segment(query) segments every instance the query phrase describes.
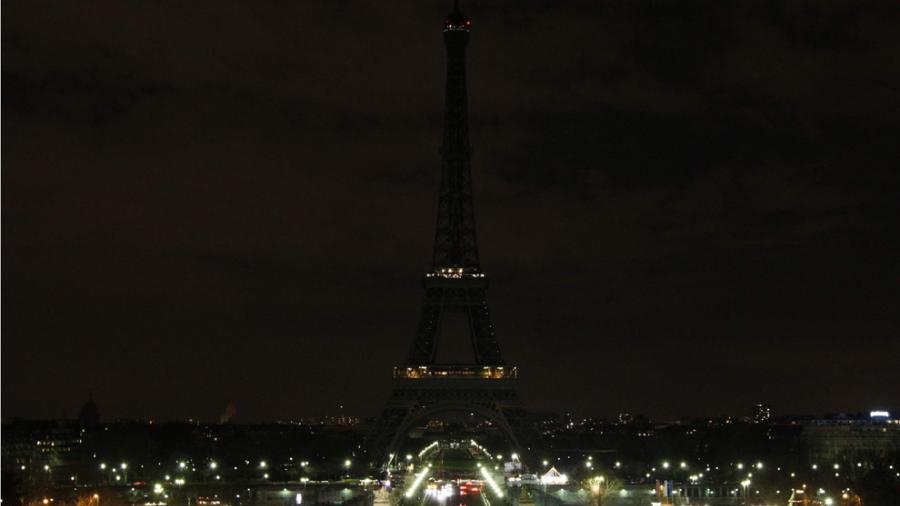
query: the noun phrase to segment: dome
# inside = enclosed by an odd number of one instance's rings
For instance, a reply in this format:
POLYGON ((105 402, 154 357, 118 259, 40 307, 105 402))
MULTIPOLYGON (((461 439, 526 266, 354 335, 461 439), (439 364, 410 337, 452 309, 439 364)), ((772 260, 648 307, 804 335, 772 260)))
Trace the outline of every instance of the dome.
POLYGON ((78 418, 80 425, 86 427, 93 427, 99 425, 99 409, 93 399, 89 399, 81 408, 78 418))

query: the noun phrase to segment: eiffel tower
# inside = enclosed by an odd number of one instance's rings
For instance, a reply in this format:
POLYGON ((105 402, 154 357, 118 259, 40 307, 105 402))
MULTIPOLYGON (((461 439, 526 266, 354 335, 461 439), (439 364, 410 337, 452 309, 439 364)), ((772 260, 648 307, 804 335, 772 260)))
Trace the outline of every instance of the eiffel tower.
POLYGON ((471 21, 459 11, 458 2, 443 24, 443 32, 447 55, 447 79, 443 141, 440 152, 442 161, 437 220, 431 271, 424 278, 425 298, 416 334, 405 365, 393 369, 394 386, 388 402, 367 441, 369 460, 373 467, 386 466, 410 430, 434 417, 450 412, 476 414, 498 428, 518 454, 541 443, 539 434, 527 415, 516 388, 517 368, 504 363, 491 320, 486 297, 488 278, 481 272, 476 237, 471 179, 465 65, 465 51, 470 37, 471 21), (446 363, 439 360, 443 342, 470 340, 472 355, 468 360, 446 363))

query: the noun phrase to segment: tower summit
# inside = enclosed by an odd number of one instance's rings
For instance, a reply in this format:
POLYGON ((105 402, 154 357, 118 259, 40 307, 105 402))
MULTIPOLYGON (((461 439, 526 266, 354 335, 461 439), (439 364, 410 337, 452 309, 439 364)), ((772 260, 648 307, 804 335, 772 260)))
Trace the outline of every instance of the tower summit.
POLYGON ((465 54, 472 22, 459 10, 458 1, 444 22, 443 30, 447 56, 447 68, 443 142, 440 150, 442 163, 438 210, 432 265, 434 271, 439 272, 443 269, 461 269, 466 274, 479 272, 479 262, 475 228, 470 165, 470 146, 469 142, 465 58, 465 54))

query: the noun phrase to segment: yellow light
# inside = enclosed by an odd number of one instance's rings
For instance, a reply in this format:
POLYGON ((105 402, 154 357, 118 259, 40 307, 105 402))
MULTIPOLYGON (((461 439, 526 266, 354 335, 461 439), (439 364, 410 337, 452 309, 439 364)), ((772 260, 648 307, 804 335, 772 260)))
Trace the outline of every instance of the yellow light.
POLYGON ((416 488, 420 485, 422 481, 429 472, 429 468, 425 467, 416 477, 408 490, 404 494, 407 498, 411 498, 414 493, 416 488))
POLYGON ((502 498, 504 495, 502 491, 495 481, 486 468, 482 467, 481 469, 481 473, 492 489, 499 498, 502 498))

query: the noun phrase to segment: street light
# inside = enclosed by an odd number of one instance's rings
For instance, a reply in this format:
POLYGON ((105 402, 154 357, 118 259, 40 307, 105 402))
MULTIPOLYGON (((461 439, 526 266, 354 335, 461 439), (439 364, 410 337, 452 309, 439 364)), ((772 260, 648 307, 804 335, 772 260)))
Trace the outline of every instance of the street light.
POLYGON ((749 487, 751 483, 752 482, 748 479, 742 481, 741 484, 743 488, 743 492, 744 500, 745 505, 748 504, 749 499, 748 498, 749 487))

